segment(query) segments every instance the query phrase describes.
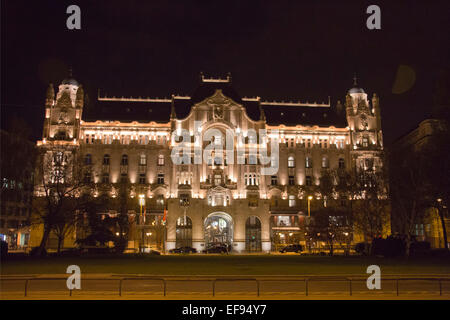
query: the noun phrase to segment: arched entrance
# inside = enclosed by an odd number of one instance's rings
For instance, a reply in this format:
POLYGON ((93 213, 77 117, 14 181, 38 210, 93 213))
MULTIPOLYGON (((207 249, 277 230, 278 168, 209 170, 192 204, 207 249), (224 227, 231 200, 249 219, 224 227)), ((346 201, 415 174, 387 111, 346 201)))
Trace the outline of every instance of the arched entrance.
POLYGON ((183 216, 178 218, 176 224, 176 248, 187 246, 192 247, 192 222, 190 218, 186 216, 186 217, 183 216))
POLYGON ((231 216, 223 212, 217 212, 209 215, 205 220, 204 224, 205 244, 207 248, 214 245, 221 244, 227 245, 230 249, 232 247, 233 237, 233 220, 231 216))
POLYGON ((261 247, 261 223, 258 217, 254 216, 252 216, 247 219, 246 224, 246 251, 251 252, 257 252, 262 250, 261 247))

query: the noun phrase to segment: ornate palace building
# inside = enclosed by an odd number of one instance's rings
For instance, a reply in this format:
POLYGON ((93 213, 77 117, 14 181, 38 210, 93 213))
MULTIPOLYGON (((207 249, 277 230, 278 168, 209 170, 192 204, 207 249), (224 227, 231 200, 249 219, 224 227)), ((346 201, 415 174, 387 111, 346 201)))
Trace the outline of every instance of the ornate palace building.
MULTIPOLYGON (((40 149, 51 153, 55 145, 64 153, 75 151, 91 169, 85 178, 93 183, 92 192, 96 195, 103 191, 113 198, 118 196, 120 182, 130 183, 129 196, 131 200, 128 212, 132 227, 128 236, 128 248, 151 247, 166 250, 182 246, 191 246, 200 251, 215 243, 225 243, 235 252, 270 251, 288 243, 305 243, 305 224, 314 211, 329 206, 345 206, 349 197, 336 194, 328 199, 321 193, 320 178, 325 169, 337 172, 368 170, 381 170, 383 147, 379 100, 375 93, 370 100, 364 90, 356 85, 347 92, 344 104, 319 103, 276 101, 267 101, 259 97, 241 97, 235 92, 230 74, 225 79, 207 78, 201 73, 198 88, 191 96, 172 95, 168 98, 109 97, 99 94, 96 101, 84 111, 84 91, 77 81, 71 78, 63 80, 55 94, 51 84, 47 92, 43 136, 38 145, 40 149), (172 151, 181 142, 174 135, 189 132, 190 140, 182 139, 193 152, 186 156, 191 160, 195 158, 195 147, 205 147, 209 144, 226 145, 222 138, 211 139, 203 135, 214 128, 228 139, 227 132, 232 134, 233 147, 231 155, 222 156, 217 154, 200 163, 192 162, 177 164, 171 158, 172 151), (278 171, 263 175, 264 164, 251 151, 264 149, 278 165, 278 171), (247 133, 267 129, 267 137, 256 141, 247 133), (279 149, 278 155, 273 148, 274 143, 279 149)), ((70 246, 74 239, 65 239, 65 246, 70 246)), ((116 211, 110 210, 107 214, 114 215, 116 211)))

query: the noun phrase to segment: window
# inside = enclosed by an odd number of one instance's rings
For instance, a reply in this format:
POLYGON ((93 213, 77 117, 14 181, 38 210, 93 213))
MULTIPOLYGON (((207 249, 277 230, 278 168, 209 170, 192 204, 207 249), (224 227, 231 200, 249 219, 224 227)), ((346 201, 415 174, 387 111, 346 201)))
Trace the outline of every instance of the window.
POLYGON ((91 165, 92 163, 92 158, 91 154, 86 154, 85 157, 85 165, 91 165))
POLYGON ((311 139, 307 139, 307 143, 306 144, 307 148, 311 148, 311 139))
POLYGON ((272 175, 271 178, 271 185, 276 185, 278 184, 277 177, 276 175, 272 175))
POLYGON ((92 133, 91 135, 87 134, 85 137, 85 140, 86 144, 93 144, 95 136, 92 133))
POLYGON ((159 206, 163 206, 164 204, 164 196, 162 195, 158 195, 156 201, 157 205, 159 206))
POLYGON ((90 183, 91 181, 91 173, 90 171, 86 171, 84 175, 84 183, 90 183))
POLYGON ((248 164, 257 164, 257 156, 254 154, 250 154, 248 160, 248 164))
POLYGON ((365 136, 362 140, 362 146, 364 147, 368 147, 368 138, 366 137, 365 136))
POLYGON ((308 168, 312 168, 312 158, 308 156, 307 156, 305 160, 305 167, 308 168))
POLYGON ((128 135, 121 135, 121 144, 129 144, 130 142, 130 136, 128 135))
POLYGON ((102 178, 102 183, 109 183, 109 173, 105 172, 107 173, 103 173, 102 178))
POLYGON ((145 178, 145 174, 142 174, 142 172, 139 176, 139 184, 145 184, 146 180, 145 178))
POLYGON ((157 183, 160 184, 164 184, 164 175, 163 173, 159 173, 157 177, 157 183))
POLYGON ((289 176, 289 185, 295 185, 295 183, 294 176, 290 175, 292 176, 289 176))
POLYGON ((288 159, 288 167, 290 168, 294 168, 295 166, 295 161, 293 156, 289 156, 288 159))
POLYGON ((110 156, 107 154, 105 154, 103 158, 103 165, 109 165, 110 163, 110 156))
POLYGON ((157 163, 159 166, 163 166, 164 164, 164 155, 160 155, 159 154, 157 163))
POLYGON ((214 175, 214 184, 216 185, 220 185, 221 183, 221 175, 214 175))
POLYGON ((323 158, 322 156, 322 168, 328 168, 329 164, 328 159, 325 155, 323 158))
POLYGON ((128 156, 126 155, 122 155, 121 165, 126 166, 128 165, 128 156))
POLYGON ((142 136, 144 135, 140 135, 139 138, 139 144, 144 145, 148 144, 149 138, 150 137, 146 135, 142 136))
POLYGON ((345 169, 345 162, 343 158, 339 158, 339 166, 338 164, 339 169, 345 169))
POLYGON ((112 136, 110 135, 103 135, 103 144, 111 144, 112 142, 112 136))
POLYGON ((289 203, 289 207, 294 207, 296 203, 295 196, 296 195, 289 195, 289 201, 288 199, 289 203))
POLYGON ((306 176, 306 186, 312 186, 312 180, 311 176, 306 176))
POLYGON ((279 226, 291 226, 291 221, 290 216, 277 216, 277 221, 276 225, 279 226))
POLYGON ((140 157, 139 164, 143 166, 145 166, 147 162, 146 161, 146 156, 145 154, 141 154, 140 157))
POLYGON ((222 162, 222 157, 220 156, 215 156, 214 159, 214 165, 222 165, 223 161, 222 162))

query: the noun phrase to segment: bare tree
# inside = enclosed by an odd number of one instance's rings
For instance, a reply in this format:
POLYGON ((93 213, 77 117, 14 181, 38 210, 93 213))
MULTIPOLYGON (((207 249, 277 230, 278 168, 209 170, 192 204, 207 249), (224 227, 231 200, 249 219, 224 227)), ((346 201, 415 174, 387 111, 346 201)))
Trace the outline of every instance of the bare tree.
POLYGON ((36 173, 36 197, 34 207, 36 215, 35 214, 33 223, 38 224, 43 224, 43 235, 39 246, 35 253, 40 256, 45 248, 51 232, 56 231, 58 238, 58 246, 59 250, 64 237, 73 226, 75 222, 74 215, 76 211, 77 201, 83 187, 87 186, 89 182, 85 180, 86 169, 83 161, 78 155, 73 147, 69 147, 68 144, 60 144, 47 141, 48 145, 40 149, 40 153, 36 173))
POLYGON ((427 191, 427 172, 426 168, 427 162, 427 158, 423 152, 415 152, 411 150, 396 150, 390 154, 390 187, 392 200, 394 204, 394 208, 393 212, 397 230, 400 234, 405 235, 406 255, 409 256, 411 244, 414 239, 415 226, 423 221, 424 213, 424 195, 427 191))

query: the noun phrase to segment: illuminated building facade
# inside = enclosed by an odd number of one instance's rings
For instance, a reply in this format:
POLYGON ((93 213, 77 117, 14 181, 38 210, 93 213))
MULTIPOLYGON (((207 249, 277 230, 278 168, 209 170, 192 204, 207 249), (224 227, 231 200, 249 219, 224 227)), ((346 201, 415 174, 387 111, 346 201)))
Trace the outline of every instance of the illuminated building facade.
MULTIPOLYGON (((122 180, 131 183, 130 197, 141 201, 146 222, 134 219, 134 235, 129 236, 129 247, 138 247, 140 241, 169 249, 185 245, 193 247, 200 251, 215 243, 224 243, 235 252, 266 252, 277 249, 281 244, 304 242, 304 227, 307 220, 309 204, 312 212, 329 204, 344 205, 346 198, 325 199, 320 192, 319 179, 324 169, 346 171, 372 169, 379 170, 382 166, 383 141, 378 97, 374 94, 370 101, 366 93, 356 85, 347 92, 344 106, 339 102, 332 108, 329 98, 327 103, 266 101, 258 97, 241 97, 234 91, 230 74, 225 79, 207 78, 201 73, 198 89, 190 96, 173 95, 169 98, 121 98, 98 95, 96 102, 84 113, 84 91, 75 79, 66 79, 60 85, 56 97, 51 85, 47 92, 43 138, 38 144, 41 149, 55 144, 75 150, 82 155, 94 174, 87 177, 113 197, 117 196, 118 185, 122 180), (174 136, 180 131, 187 132, 191 138, 186 144, 194 150, 196 146, 205 148, 209 144, 225 145, 226 132, 231 132, 234 143, 232 153, 221 158, 216 154, 201 163, 175 164, 170 155, 179 142, 174 136), (279 149, 277 156, 279 168, 274 174, 262 174, 263 164, 257 159, 254 163, 251 150, 260 150, 247 132, 266 129, 268 134, 259 147, 272 151, 269 143, 276 143, 279 149), (215 128, 224 138, 205 139, 205 133, 215 128), (164 235, 158 236, 151 229, 158 225, 164 226, 164 235), (245 151, 241 154, 235 150, 239 147, 245 151)), ((139 214, 140 207, 136 205, 129 208, 130 217, 139 214)), ((196 156, 193 152, 188 157, 192 160, 196 156)))

